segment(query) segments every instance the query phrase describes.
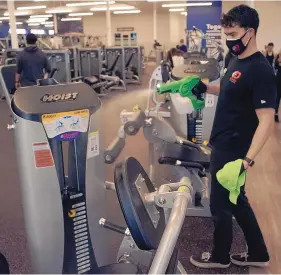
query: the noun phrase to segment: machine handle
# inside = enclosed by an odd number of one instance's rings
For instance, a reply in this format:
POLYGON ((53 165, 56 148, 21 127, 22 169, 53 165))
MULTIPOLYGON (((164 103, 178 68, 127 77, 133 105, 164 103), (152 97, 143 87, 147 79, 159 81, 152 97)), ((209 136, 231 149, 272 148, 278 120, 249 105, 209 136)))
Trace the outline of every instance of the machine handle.
POLYGON ((109 81, 106 85, 105 83, 105 87, 103 88, 108 89, 112 87, 116 86, 117 83, 119 83, 119 80, 118 82, 112 81, 110 83, 109 81))
POLYGON ((190 147, 191 147, 195 149, 200 150, 200 146, 188 140, 184 139, 180 138, 182 137, 177 137, 177 143, 190 147))
POLYGON ((204 167, 199 163, 193 162, 189 162, 177 160, 173 158, 167 157, 160 157, 158 161, 161 164, 166 164, 170 165, 181 166, 187 168, 193 168, 198 169, 202 171, 204 171, 204 167))
POLYGON ((100 78, 102 80, 104 80, 116 82, 116 85, 120 80, 120 78, 115 76, 103 75, 101 73, 100 78))
POLYGON ((83 81, 84 77, 80 76, 81 77, 75 77, 71 79, 71 83, 72 82, 81 81, 79 80, 83 81))
POLYGON ((122 234, 123 235, 127 234, 127 228, 113 224, 114 223, 108 222, 105 218, 101 218, 99 221, 99 225, 105 228, 115 232, 118 233, 122 234))
POLYGON ((54 67, 51 71, 50 76, 49 74, 49 78, 53 78, 57 71, 59 71, 59 69, 55 68, 54 67))
POLYGON ((175 198, 173 206, 171 213, 160 242, 155 255, 148 274, 165 274, 175 248, 185 219, 186 211, 191 200, 190 192, 187 187, 187 196, 183 194, 178 194, 175 198))
POLYGON ((121 137, 116 137, 111 143, 105 151, 105 163, 110 164, 112 164, 117 158, 124 148, 125 146, 125 139, 121 137))
POLYGON ((143 126, 145 121, 146 117, 145 113, 141 110, 135 112, 128 122, 125 123, 124 128, 125 133, 131 136, 136 135, 141 127, 143 126))

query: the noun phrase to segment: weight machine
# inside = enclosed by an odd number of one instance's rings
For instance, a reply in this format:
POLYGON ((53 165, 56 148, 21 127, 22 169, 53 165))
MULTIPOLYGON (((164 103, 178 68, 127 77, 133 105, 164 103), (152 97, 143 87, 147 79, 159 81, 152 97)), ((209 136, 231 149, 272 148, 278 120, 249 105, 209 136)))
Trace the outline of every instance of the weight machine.
MULTIPOLYGON (((104 216, 105 191, 104 174, 104 158, 101 139, 99 137, 99 115, 101 102, 89 86, 82 83, 59 84, 55 79, 38 80, 38 86, 19 88, 9 102, 12 113, 12 124, 7 128, 14 131, 17 160, 22 190, 22 200, 27 236, 34 273, 111 274, 137 274, 141 268, 150 274, 174 273, 179 272, 186 274, 178 260, 178 251, 176 244, 184 219, 186 210, 191 200, 192 186, 188 178, 183 178, 178 182, 166 184, 156 190, 141 166, 135 159, 130 158, 115 167, 115 188, 128 228, 120 249, 125 251, 116 263, 107 264, 107 253, 110 246, 107 242, 106 232, 100 225, 109 228, 117 228, 100 217, 104 216), (142 267, 140 263, 148 263, 142 267), (127 253, 134 250, 133 254, 127 253)), ((8 76, 14 66, 3 66, 1 72, 1 77, 8 76)), ((6 86, 10 82, 4 79, 3 88, 8 99, 11 88, 6 86)))

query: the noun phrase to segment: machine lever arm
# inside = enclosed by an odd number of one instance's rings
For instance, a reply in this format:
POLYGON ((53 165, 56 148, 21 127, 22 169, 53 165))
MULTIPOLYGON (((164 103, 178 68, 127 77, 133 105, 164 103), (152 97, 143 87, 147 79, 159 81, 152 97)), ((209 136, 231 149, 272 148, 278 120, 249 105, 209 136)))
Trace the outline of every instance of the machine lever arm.
POLYGON ((200 147, 196 144, 188 140, 182 138, 180 137, 175 138, 177 139, 177 143, 187 146, 191 147, 195 149, 200 150, 200 147))
POLYGON ((119 130, 118 135, 111 143, 107 148, 105 151, 104 155, 105 163, 110 164, 112 164, 117 158, 120 154, 124 148, 126 144, 125 141, 126 135, 124 131, 124 127, 122 125, 119 130))
POLYGON ((122 151, 125 146, 125 139, 120 137, 116 137, 105 151, 105 163, 110 164, 112 164, 117 158, 122 151))
POLYGON ((126 134, 131 136, 136 135, 142 126, 144 125, 146 117, 145 113, 141 110, 135 112, 128 122, 126 122, 124 126, 124 130, 126 134))
POLYGON ((178 166, 182 166, 186 168, 193 168, 198 169, 202 171, 204 171, 204 167, 199 163, 195 162, 191 162, 181 161, 173 158, 167 157, 162 157, 158 160, 160 164, 165 164, 178 166))
POLYGON ((127 228, 113 224, 113 223, 107 221, 106 219, 102 218, 99 221, 99 225, 105 228, 115 232, 118 233, 119 233, 123 235, 127 234, 127 228))

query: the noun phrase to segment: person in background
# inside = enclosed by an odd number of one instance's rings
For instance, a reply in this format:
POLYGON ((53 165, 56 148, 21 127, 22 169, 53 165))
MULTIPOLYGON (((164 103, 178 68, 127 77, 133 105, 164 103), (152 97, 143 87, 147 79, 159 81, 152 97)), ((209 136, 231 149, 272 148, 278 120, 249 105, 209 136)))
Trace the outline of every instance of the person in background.
POLYGON ((157 47, 161 47, 162 45, 156 40, 154 40, 153 48, 156 50, 157 47))
POLYGON ((184 53, 188 52, 187 51, 187 47, 184 42, 184 39, 181 39, 180 42, 179 49, 184 53))
POLYGON ((275 122, 279 122, 279 117, 278 113, 279 109, 281 94, 281 49, 276 57, 275 64, 275 68, 277 72, 276 76, 277 92, 276 106, 275 113, 275 122))
POLYGON ((225 57, 225 61, 224 68, 226 68, 227 69, 230 62, 234 56, 231 52, 232 51, 228 51, 228 52, 225 57))
POLYGON ((15 86, 17 90, 21 86, 32 86, 37 84, 37 79, 48 78, 48 74, 51 72, 51 68, 49 62, 45 53, 38 48, 36 44, 37 40, 36 34, 29 33, 26 37, 26 43, 27 43, 26 47, 23 51, 18 54, 17 59, 17 66, 15 78, 15 86))
POLYGON ((173 67, 177 64, 174 64, 174 61, 175 57, 183 57, 183 53, 178 49, 177 48, 173 48, 169 50, 167 54, 167 59, 171 66, 171 68, 175 68, 173 67))
POLYGON ((275 58, 273 50, 274 49, 274 45, 271 41, 270 44, 269 42, 264 53, 265 56, 268 61, 272 67, 274 66, 275 58))

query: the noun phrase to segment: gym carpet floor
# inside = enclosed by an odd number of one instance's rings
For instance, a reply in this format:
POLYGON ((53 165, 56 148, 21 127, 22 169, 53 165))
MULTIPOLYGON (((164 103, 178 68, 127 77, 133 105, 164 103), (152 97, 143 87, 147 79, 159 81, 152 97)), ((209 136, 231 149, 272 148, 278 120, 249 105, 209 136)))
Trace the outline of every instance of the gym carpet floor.
MULTIPOLYGON (((279 178, 281 153, 281 125, 276 124, 268 142, 257 159, 256 164, 248 173, 247 192, 258 219, 271 255, 271 263, 268 269, 255 269, 239 268, 232 265, 228 270, 203 270, 195 268, 189 263, 189 257, 196 252, 211 249, 213 225, 211 218, 186 218, 178 245, 180 249, 180 259, 187 272, 192 274, 221 273, 229 274, 266 273, 281 273, 281 243, 280 239, 281 225, 280 213, 281 207, 281 192, 279 187, 281 183, 279 178)), ((2 177, 0 184, 1 191, 0 196, 0 251, 4 253, 10 264, 11 273, 32 273, 25 233, 23 215, 21 206, 19 182, 17 171, 12 131, 7 131, 6 125, 11 122, 8 106, 4 100, 0 105, 0 115, 1 119, 0 128, 1 132, 0 139, 1 148, 0 161, 0 173, 2 177)), ((112 97, 103 99, 102 111, 103 115, 103 127, 102 132, 104 144, 107 147, 116 135, 120 125, 120 112, 124 109, 131 110, 137 103, 141 108, 145 108, 148 93, 147 86, 153 68, 148 67, 145 72, 142 86, 129 86, 129 92, 111 92, 112 97)), ((127 137, 125 150, 121 154, 117 160, 121 160, 128 156, 136 157, 144 167, 148 169, 148 153, 147 144, 141 132, 136 137, 127 137)), ((119 224, 124 221, 114 192, 109 191, 108 219, 119 224)), ((246 247, 243 238, 243 234, 234 221, 234 231, 233 251, 240 252, 246 247)), ((110 237, 112 244, 112 261, 114 261, 122 236, 113 233, 110 237)), ((113 165, 106 165, 106 179, 113 181, 113 165)))

